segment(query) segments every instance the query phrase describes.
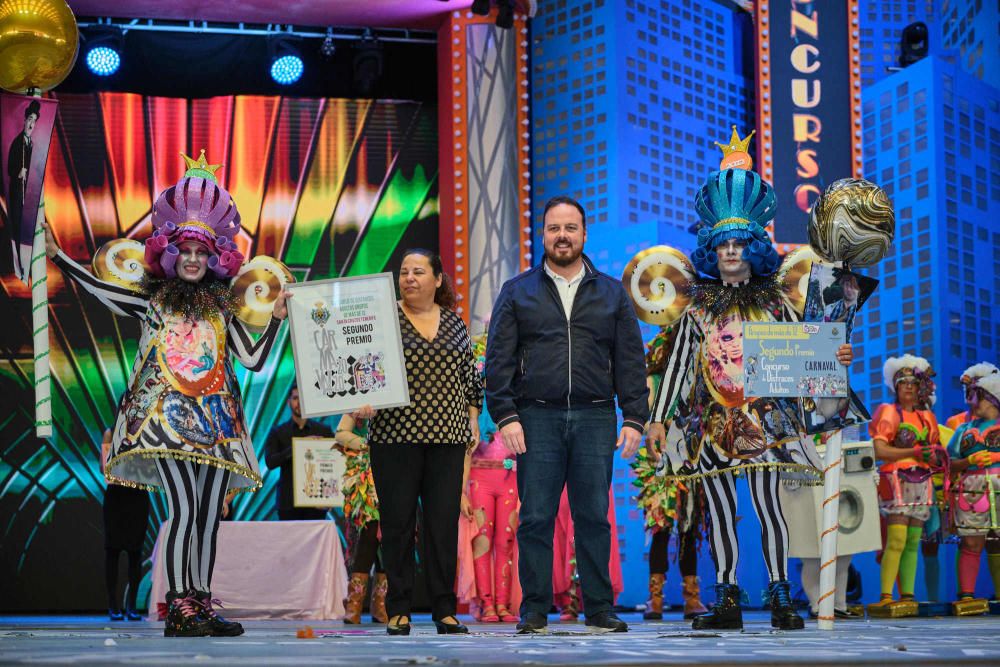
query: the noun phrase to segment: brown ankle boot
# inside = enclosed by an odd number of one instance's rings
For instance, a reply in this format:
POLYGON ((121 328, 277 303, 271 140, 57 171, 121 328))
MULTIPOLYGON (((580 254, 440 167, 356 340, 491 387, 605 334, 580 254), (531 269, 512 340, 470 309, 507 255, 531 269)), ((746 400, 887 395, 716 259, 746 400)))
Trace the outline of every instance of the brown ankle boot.
POLYGON ((650 597, 647 603, 645 612, 643 616, 644 620, 662 620, 663 614, 663 589, 665 578, 665 574, 650 574, 648 586, 650 597))
POLYGON ((368 573, 352 573, 348 585, 348 592, 347 597, 344 601, 345 611, 343 622, 346 624, 359 624, 369 577, 368 573))
POLYGON ((682 589, 684 602, 684 618, 689 620, 708 611, 701 602, 700 597, 700 588, 698 576, 690 575, 683 577, 682 589))
POLYGON ((388 616, 386 611, 385 602, 388 587, 386 574, 382 573, 376 573, 372 588, 370 604, 370 613, 372 618, 372 622, 384 624, 388 622, 388 616))

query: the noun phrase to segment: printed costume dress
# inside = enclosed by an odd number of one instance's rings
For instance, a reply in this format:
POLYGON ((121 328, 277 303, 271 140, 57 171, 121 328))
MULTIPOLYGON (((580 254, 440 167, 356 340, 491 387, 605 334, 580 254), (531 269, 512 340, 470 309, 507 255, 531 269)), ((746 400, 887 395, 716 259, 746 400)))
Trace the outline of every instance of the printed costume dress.
MULTIPOLYGON (((913 458, 905 458, 892 462, 885 462, 879 468, 879 483, 880 510, 887 515, 902 515, 925 522, 930 517, 934 494, 931 467, 924 462, 913 458)), ((869 433, 873 439, 878 438, 885 440, 890 446, 900 448, 911 448, 918 445, 927 446, 940 445, 940 436, 935 415, 929 410, 904 411, 896 404, 883 404, 878 407, 869 426, 869 433)))
POLYGON ((281 323, 272 318, 256 343, 246 325, 232 315, 218 312, 206 318, 193 318, 167 311, 141 292, 101 280, 61 252, 53 260, 64 273, 118 315, 138 318, 142 326, 138 349, 126 392, 121 399, 106 467, 109 482, 156 491, 162 483, 154 461, 158 458, 184 459, 214 466, 230 472, 228 489, 255 490, 261 487, 260 469, 246 424, 241 394, 231 361, 234 357, 251 372, 261 370, 273 345, 281 323))
POLYGON ((670 421, 665 452, 676 477, 691 479, 736 473, 753 469, 786 472, 808 482, 819 482, 822 478, 822 464, 811 441, 800 437, 804 430, 796 402, 787 399, 763 398, 750 401, 743 394, 742 326, 744 322, 795 322, 800 318, 784 294, 778 276, 754 276, 743 283, 734 285, 717 280, 698 279, 691 288, 692 303, 680 319, 653 409, 653 421, 670 421))
MULTIPOLYGON (((952 491, 954 499, 953 525, 957 535, 987 535, 997 517, 992 516, 991 505, 989 486, 994 494, 1000 494, 1000 463, 984 469, 971 463, 968 468, 957 476, 955 487, 952 491)), ((949 455, 954 459, 967 458, 977 452, 985 451, 1000 457, 1000 421, 993 419, 989 420, 977 418, 961 424, 949 442, 949 455)))

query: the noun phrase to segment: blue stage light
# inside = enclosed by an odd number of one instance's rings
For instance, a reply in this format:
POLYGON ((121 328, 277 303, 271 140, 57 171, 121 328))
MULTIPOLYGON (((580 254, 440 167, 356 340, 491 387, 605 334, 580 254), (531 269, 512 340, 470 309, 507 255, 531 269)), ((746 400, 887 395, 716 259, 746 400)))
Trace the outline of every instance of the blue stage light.
POLYGON ((121 64, 121 59, 119 53, 114 49, 108 46, 96 46, 88 50, 86 57, 86 63, 91 72, 99 76, 109 76, 117 72, 121 64))
POLYGON ((299 80, 303 74, 304 66, 302 59, 298 55, 286 54, 277 58, 272 62, 270 72, 272 79, 277 83, 281 85, 289 85, 299 80))

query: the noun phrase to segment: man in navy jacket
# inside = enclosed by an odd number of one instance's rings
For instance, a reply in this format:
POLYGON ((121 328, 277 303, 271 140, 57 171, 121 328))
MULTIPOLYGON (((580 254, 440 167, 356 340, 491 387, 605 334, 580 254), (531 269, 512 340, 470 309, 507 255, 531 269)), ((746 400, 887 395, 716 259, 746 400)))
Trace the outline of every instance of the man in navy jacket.
POLYGON ((631 457, 638 448, 649 410, 642 337, 632 305, 620 281, 597 271, 583 252, 586 236, 585 212, 581 205, 569 197, 555 197, 546 204, 543 216, 543 240, 545 255, 541 264, 505 283, 492 312, 486 356, 486 400, 507 448, 518 456, 517 477, 521 506, 518 531, 519 570, 523 596, 518 633, 545 632, 552 597, 553 531, 562 489, 566 486, 574 523, 577 564, 581 579, 587 625, 598 631, 625 632, 628 626, 612 613, 613 595, 609 573, 610 527, 607 519, 614 450, 624 444, 623 457, 631 457), (616 442, 615 397, 624 417, 616 442))

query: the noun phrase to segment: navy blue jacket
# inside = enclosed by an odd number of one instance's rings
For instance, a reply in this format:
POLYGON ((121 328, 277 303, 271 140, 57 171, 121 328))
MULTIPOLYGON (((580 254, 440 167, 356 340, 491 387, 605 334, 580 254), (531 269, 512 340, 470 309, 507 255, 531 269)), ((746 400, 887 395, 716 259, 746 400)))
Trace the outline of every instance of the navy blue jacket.
POLYGON ((643 340, 634 310, 621 282, 596 270, 590 260, 584 255, 585 273, 577 289, 571 315, 568 321, 555 283, 540 265, 517 276, 505 283, 494 305, 489 330, 486 358, 486 399, 489 411, 499 428, 518 419, 518 407, 531 404, 553 407, 614 405, 616 395, 626 424, 642 432, 649 413, 643 340))

